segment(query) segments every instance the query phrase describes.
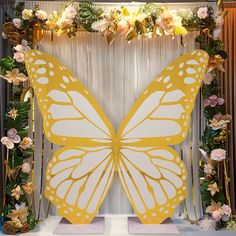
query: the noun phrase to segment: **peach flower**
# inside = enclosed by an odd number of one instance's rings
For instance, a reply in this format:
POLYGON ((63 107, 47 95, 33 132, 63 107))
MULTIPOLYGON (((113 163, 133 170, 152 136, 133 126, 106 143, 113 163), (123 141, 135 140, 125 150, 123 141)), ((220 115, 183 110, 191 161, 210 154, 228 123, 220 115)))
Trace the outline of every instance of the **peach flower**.
POLYGON ((26 162, 24 163, 23 163, 21 168, 22 170, 22 172, 27 173, 29 173, 31 169, 30 166, 31 165, 27 162, 26 162))
POLYGON ((35 14, 38 19, 42 20, 46 20, 47 18, 47 13, 45 11, 41 10, 37 10, 35 14))
POLYGON ((20 148, 25 149, 30 148, 30 147, 32 144, 32 139, 29 137, 24 137, 20 144, 19 145, 20 148))

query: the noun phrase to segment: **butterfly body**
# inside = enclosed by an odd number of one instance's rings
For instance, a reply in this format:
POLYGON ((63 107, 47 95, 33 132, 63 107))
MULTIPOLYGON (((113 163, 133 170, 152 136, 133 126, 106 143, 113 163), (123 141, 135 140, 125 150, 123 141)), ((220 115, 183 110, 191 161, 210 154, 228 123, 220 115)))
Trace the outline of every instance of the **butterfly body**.
POLYGON ((46 174, 46 185, 45 196, 57 206, 59 213, 73 223, 82 224, 90 223, 97 213, 111 185, 115 175, 118 175, 121 184, 131 204, 142 223, 149 224, 159 224, 172 215, 176 207, 187 195, 186 180, 187 176, 185 166, 178 154, 171 146, 181 143, 187 135, 190 116, 194 105, 194 101, 203 79, 209 56, 203 50, 197 50, 179 57, 164 70, 156 78, 141 95, 121 124, 116 134, 113 126, 96 101, 82 84, 67 68, 54 58, 38 51, 32 50, 25 55, 26 67, 42 113, 45 133, 50 142, 64 146, 54 153, 48 164, 46 174))

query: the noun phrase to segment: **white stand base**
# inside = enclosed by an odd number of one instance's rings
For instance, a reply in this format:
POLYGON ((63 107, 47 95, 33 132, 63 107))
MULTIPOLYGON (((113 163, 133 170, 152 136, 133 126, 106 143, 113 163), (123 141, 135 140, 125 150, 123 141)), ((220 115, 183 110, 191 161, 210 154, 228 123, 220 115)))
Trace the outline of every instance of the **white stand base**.
POLYGON ((139 217, 128 217, 128 230, 129 234, 170 234, 178 234, 180 233, 178 229, 171 219, 169 218, 165 220, 162 224, 142 224, 138 218, 139 217))
POLYGON ((61 220, 55 229, 53 233, 54 234, 104 234, 104 217, 95 217, 91 223, 89 224, 71 224, 67 219, 63 218, 61 220))

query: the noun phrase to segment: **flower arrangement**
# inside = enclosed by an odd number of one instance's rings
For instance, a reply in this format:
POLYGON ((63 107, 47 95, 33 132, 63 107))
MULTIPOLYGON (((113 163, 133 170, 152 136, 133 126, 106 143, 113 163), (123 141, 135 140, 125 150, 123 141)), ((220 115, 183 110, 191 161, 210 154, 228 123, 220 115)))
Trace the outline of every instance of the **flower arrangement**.
POLYGON ((204 115, 207 121, 200 148, 202 159, 200 164, 201 192, 205 218, 199 223, 203 229, 234 228, 236 225, 231 213, 226 162, 228 158, 225 145, 229 131, 228 125, 232 117, 225 112, 225 101, 221 94, 221 89, 219 85, 219 71, 224 71, 223 63, 227 56, 223 42, 219 39, 226 12, 221 11, 219 2, 219 10, 215 13, 211 7, 199 7, 192 10, 188 9, 170 10, 166 7, 149 3, 137 9, 129 9, 123 6, 118 9, 114 9, 109 12, 106 12, 87 1, 78 3, 69 2, 59 12, 55 11, 50 15, 37 6, 33 9, 24 9, 24 3, 19 3, 16 7, 15 17, 8 16, 3 26, 2 36, 12 44, 13 56, 0 59, 0 77, 12 85, 11 101, 8 105, 5 117, 6 136, 1 138, 2 144, 6 146, 7 151, 6 166, 6 197, 3 218, 3 232, 13 234, 20 232, 27 232, 35 226, 35 220, 28 197, 32 194, 34 187, 30 178, 31 166, 29 160, 33 153, 33 142, 28 135, 28 112, 30 108, 30 100, 24 101, 23 96, 27 88, 27 73, 24 62, 24 56, 27 51, 40 40, 41 35, 44 30, 54 32, 59 35, 66 34, 70 37, 74 37, 81 30, 89 32, 98 32, 107 39, 108 45, 112 44, 117 37, 124 37, 128 43, 141 37, 148 38, 167 36, 174 37, 178 35, 184 35, 194 31, 200 32, 196 39, 201 49, 205 50, 210 56, 207 72, 203 81, 202 90, 204 109, 204 115), (224 181, 218 178, 218 165, 225 167, 224 176, 224 181))

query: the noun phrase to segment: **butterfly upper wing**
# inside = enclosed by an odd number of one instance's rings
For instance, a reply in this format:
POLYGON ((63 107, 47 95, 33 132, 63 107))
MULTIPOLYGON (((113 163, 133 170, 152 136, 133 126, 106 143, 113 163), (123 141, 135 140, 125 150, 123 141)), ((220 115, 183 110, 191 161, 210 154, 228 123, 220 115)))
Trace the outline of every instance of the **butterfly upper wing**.
POLYGON ((138 146, 166 145, 178 144, 184 140, 188 131, 188 124, 193 107, 195 98, 197 94, 204 76, 208 60, 208 56, 206 52, 201 50, 197 50, 191 53, 186 54, 178 58, 164 70, 160 74, 148 87, 139 98, 121 125, 118 132, 118 136, 123 144, 134 144, 138 146))
POLYGON ((178 144, 184 140, 187 134, 189 121, 195 98, 199 89, 204 76, 208 60, 208 54, 201 50, 196 50, 177 59, 170 65, 154 80, 137 101, 132 109, 119 128, 118 135, 121 141, 120 159, 118 169, 119 178, 124 189, 132 205, 140 219, 144 223, 160 223, 168 217, 173 215, 175 208, 187 195, 186 186, 186 172, 184 164, 173 149, 169 148, 168 145, 178 144))
POLYGON ((65 144, 87 146, 104 145, 105 142, 109 143, 114 135, 114 130, 110 122, 99 106, 96 101, 78 79, 62 64, 53 57, 35 50, 30 50, 25 56, 26 67, 35 93, 37 97, 40 110, 43 115, 44 130, 47 137, 51 142, 59 145, 63 145, 65 144))
POLYGON ((25 61, 30 80, 37 98, 39 107, 43 117, 44 130, 47 137, 52 143, 65 146, 54 154, 47 167, 46 174, 46 180, 47 180, 45 193, 46 197, 56 205, 61 215, 67 218, 70 222, 80 224, 90 223, 97 212, 111 184, 115 170, 113 161, 111 143, 114 136, 114 131, 111 124, 95 100, 80 82, 75 78, 73 74, 54 58, 48 55, 35 50, 31 50, 25 56, 25 61))

